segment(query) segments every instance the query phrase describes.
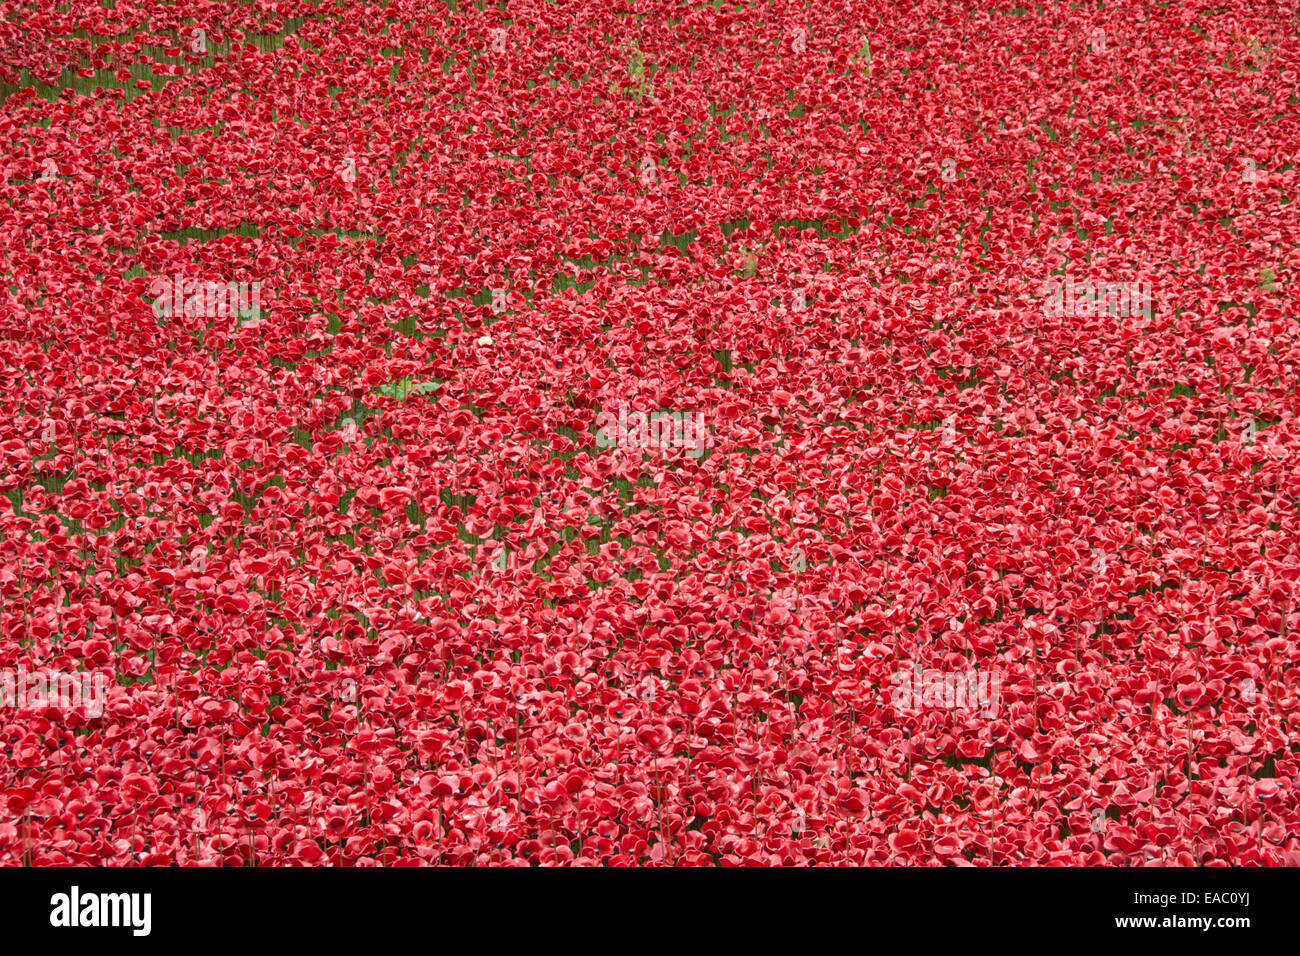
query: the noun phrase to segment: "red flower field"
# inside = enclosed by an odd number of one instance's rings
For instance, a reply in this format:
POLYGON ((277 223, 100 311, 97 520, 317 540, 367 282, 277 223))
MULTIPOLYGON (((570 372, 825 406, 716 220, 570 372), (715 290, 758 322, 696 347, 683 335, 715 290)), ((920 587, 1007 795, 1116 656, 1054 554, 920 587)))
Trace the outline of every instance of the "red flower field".
POLYGON ((1300 31, 1292 3, 1086 3, 578 2, 28 2, 0 19, 0 270, 0 744, 0 863, 8 865, 1292 865, 1300 863, 1300 394, 1300 321, 1292 274, 1300 254, 1300 31))

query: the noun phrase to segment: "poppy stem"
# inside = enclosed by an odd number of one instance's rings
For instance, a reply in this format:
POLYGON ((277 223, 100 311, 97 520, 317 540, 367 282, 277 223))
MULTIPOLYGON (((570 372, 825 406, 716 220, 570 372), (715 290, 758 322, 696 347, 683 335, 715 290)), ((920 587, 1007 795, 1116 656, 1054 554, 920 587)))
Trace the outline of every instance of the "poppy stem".
POLYGON ((1257 791, 1256 795, 1257 811, 1257 822, 1256 826, 1257 832, 1257 854, 1262 855, 1262 842, 1263 810, 1262 800, 1257 791))
MULTIPOLYGON (((226 782, 226 732, 223 728, 221 747, 221 772, 222 790, 223 798, 226 782)), ((218 819, 218 853, 222 852, 222 833, 224 812, 218 819)), ((225 858, 222 853, 220 865, 224 866, 225 858)))

